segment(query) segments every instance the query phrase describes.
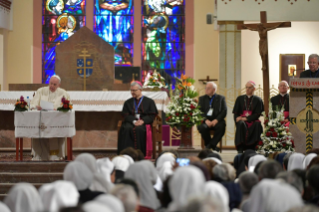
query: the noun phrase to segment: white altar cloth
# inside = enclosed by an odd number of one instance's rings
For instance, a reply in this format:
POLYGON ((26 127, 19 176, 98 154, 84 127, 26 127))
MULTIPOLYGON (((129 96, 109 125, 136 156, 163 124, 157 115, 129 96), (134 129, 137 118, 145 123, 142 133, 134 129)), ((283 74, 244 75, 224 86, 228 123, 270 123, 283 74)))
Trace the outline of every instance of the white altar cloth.
POLYGON ((29 138, 57 138, 72 137, 76 134, 75 123, 75 112, 73 111, 66 112, 54 111, 27 111, 23 112, 15 112, 14 117, 15 133, 15 137, 18 138, 28 137, 29 138))
MULTIPOLYGON (((108 111, 121 112, 125 101, 131 97, 130 91, 68 91, 74 111, 97 111, 106 112, 108 111)), ((31 100, 35 91, 2 91, 0 94, 0 110, 13 111, 15 102, 23 95, 26 100, 28 95, 31 100)), ((158 110, 161 111, 165 111, 169 100, 167 92, 163 91, 153 92, 143 91, 142 94, 154 100, 158 110)))

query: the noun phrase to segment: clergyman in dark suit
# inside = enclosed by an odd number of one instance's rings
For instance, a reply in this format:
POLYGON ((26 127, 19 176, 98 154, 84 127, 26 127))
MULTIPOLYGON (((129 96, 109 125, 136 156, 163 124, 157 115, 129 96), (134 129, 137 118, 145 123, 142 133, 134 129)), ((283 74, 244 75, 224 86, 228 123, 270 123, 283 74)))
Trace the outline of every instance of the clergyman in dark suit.
POLYGON ((319 78, 319 55, 317 54, 311 54, 308 58, 308 62, 309 70, 306 70, 302 72, 301 71, 300 78, 319 78))
POLYGON ((224 96, 216 94, 217 89, 217 85, 213 82, 207 82, 205 89, 205 94, 199 98, 199 102, 200 110, 202 111, 204 119, 203 123, 197 127, 205 143, 206 148, 210 149, 214 149, 216 151, 220 151, 217 145, 222 138, 225 132, 226 124, 224 119, 225 119, 227 112, 227 108, 225 98, 224 96), (210 130, 214 130, 214 135, 211 139, 210 130))

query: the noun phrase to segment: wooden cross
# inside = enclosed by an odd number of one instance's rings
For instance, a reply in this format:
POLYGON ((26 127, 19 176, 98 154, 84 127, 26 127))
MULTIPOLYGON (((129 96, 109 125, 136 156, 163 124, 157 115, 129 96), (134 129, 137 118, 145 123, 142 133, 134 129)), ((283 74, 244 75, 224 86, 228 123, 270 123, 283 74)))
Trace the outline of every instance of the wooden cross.
POLYGON ((255 24, 241 24, 237 25, 237 29, 239 30, 248 29, 252 31, 257 31, 259 34, 260 39, 259 42, 259 51, 262 61, 263 80, 264 100, 264 109, 266 114, 268 114, 269 106, 269 71, 268 50, 268 43, 267 38, 268 40, 267 32, 274 29, 279 28, 287 27, 291 27, 291 22, 285 22, 267 23, 267 20, 266 11, 261 11, 260 14, 261 23, 255 24))
POLYGON ((204 83, 202 84, 205 84, 210 81, 217 81, 217 79, 210 79, 209 75, 208 77, 207 75, 206 79, 200 79, 198 80, 204 83))
POLYGON ((86 58, 91 56, 90 54, 86 54, 89 52, 84 48, 82 51, 83 54, 81 54, 78 56, 85 58, 83 59, 84 61, 84 66, 83 64, 84 74, 84 78, 83 76, 84 82, 84 91, 86 91, 86 58))

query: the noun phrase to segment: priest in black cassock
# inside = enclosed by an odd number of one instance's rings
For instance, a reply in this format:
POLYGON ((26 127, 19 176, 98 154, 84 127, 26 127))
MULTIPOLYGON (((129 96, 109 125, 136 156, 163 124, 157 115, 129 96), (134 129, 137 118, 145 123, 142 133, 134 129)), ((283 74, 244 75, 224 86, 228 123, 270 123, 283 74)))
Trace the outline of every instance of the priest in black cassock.
POLYGON ((120 129, 118 140, 118 154, 124 149, 128 147, 132 147, 136 149, 140 149, 146 156, 146 125, 152 124, 154 119, 158 113, 155 103, 152 99, 142 95, 142 84, 137 81, 131 83, 130 91, 133 97, 125 101, 122 111, 124 118, 123 124, 120 129))
POLYGON ((246 82, 246 95, 242 95, 237 98, 233 109, 234 119, 236 125, 235 144, 238 152, 240 153, 248 149, 255 149, 256 144, 261 140, 260 136, 263 131, 263 129, 259 118, 264 110, 264 106, 261 98, 254 95, 256 84, 252 81, 246 82))
POLYGON ((308 70, 301 72, 300 77, 301 78, 319 78, 319 55, 317 54, 311 54, 308 58, 308 62, 309 70, 308 70))
POLYGON ((280 110, 283 108, 284 108, 284 112, 285 120, 283 120, 287 123, 289 123, 289 96, 288 92, 289 86, 287 82, 288 81, 281 81, 278 86, 279 92, 279 94, 271 98, 271 100, 270 100, 272 104, 273 110, 280 110))
POLYGON ((224 119, 227 113, 227 108, 225 98, 226 97, 216 94, 217 89, 217 85, 213 82, 207 82, 205 89, 206 95, 199 97, 199 103, 200 109, 203 113, 204 121, 201 125, 198 126, 198 129, 205 143, 206 148, 210 149, 214 149, 216 152, 221 150, 217 147, 218 141, 219 143, 224 135, 226 124, 224 119), (214 129, 214 135, 211 139, 210 131, 214 129))

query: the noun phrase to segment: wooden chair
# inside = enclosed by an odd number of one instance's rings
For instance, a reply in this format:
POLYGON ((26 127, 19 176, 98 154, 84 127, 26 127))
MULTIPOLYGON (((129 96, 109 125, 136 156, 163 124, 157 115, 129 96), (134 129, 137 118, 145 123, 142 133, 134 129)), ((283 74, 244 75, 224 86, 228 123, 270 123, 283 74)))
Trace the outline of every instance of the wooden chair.
MULTIPOLYGON (((201 145, 202 149, 205 149, 205 143, 202 137, 201 140, 201 145)), ((223 140, 219 141, 220 154, 221 152, 222 154, 222 141, 223 140)), ((210 133, 211 136, 215 135, 214 134, 214 130, 211 130, 210 133)))
MULTIPOLYGON (((159 155, 162 151, 162 118, 157 115, 154 120, 152 124, 151 131, 152 129, 152 133, 153 151, 152 158, 155 159, 156 157, 156 153, 157 151, 159 155)), ((119 137, 119 132, 123 121, 121 119, 118 123, 117 129, 118 135, 119 137)))

